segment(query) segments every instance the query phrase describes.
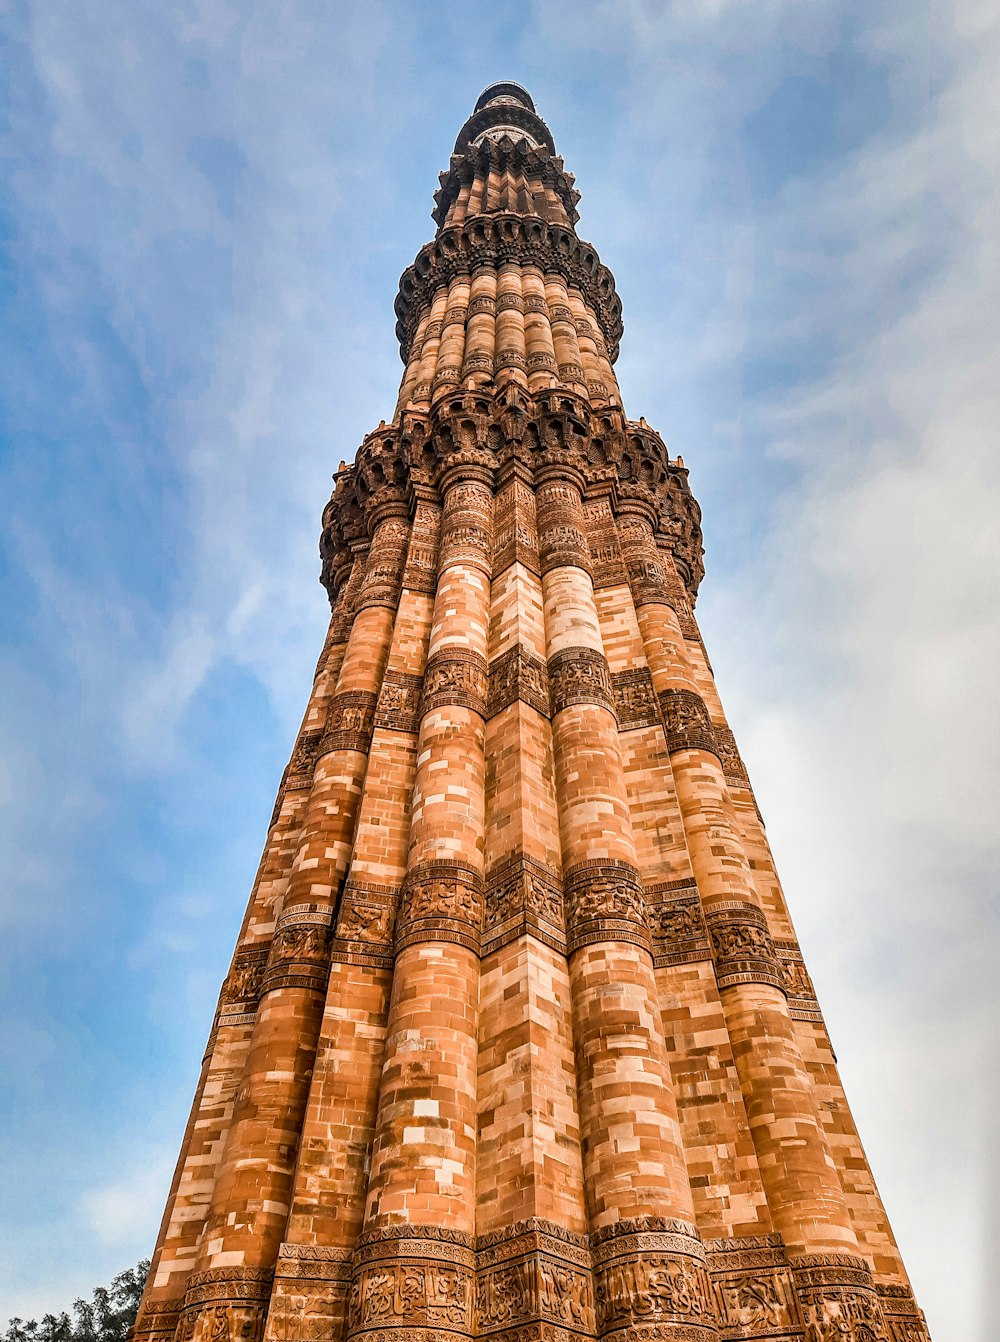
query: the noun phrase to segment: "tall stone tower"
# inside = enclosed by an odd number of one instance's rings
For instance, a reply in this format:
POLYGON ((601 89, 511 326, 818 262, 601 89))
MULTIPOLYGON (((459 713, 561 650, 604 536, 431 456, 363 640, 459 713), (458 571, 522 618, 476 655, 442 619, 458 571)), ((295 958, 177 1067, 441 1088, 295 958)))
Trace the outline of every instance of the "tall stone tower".
POLYGON ((746 771, 728 726, 692 609, 703 570, 699 513, 684 466, 645 422, 626 418, 613 369, 623 322, 612 276, 576 231, 578 193, 526 91, 504 82, 486 89, 460 133, 436 198, 437 234, 402 277, 395 313, 405 372, 394 417, 366 437, 326 507, 320 552, 333 616, 217 1011, 135 1333, 144 1342, 363 1342, 802 1339, 806 1342, 926 1342, 927 1336, 841 1087, 835 1060, 779 885, 746 771))

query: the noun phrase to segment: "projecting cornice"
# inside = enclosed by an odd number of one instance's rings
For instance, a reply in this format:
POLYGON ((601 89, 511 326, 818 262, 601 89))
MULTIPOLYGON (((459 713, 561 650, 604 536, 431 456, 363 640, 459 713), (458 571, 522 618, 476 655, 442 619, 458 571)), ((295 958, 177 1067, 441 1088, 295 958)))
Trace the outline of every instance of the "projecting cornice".
POLYGON ((417 325, 437 290, 459 276, 470 276, 479 266, 512 263, 537 265, 544 271, 557 271, 570 287, 577 288, 598 319, 612 364, 617 357, 623 329, 621 304, 611 271, 601 263, 594 246, 578 238, 570 228, 549 224, 540 219, 504 213, 486 217, 477 215, 462 226, 443 230, 419 252, 413 264, 402 274, 395 309, 397 320, 396 332, 404 364, 408 359, 417 325))

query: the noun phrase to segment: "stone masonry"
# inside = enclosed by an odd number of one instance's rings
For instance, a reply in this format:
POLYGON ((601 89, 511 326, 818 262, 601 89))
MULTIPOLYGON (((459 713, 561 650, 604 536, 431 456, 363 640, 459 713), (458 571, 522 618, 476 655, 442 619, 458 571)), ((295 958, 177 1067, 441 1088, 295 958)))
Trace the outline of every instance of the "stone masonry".
POLYGON ((838 1078, 834 1056, 780 888, 750 782, 724 714, 693 611, 703 569, 699 511, 684 468, 647 424, 626 418, 613 368, 623 327, 612 275, 575 231, 579 195, 526 91, 508 82, 487 88, 461 132, 436 197, 437 234, 402 277, 395 313, 405 371, 394 418, 366 437, 325 509, 320 555, 333 616, 212 1029, 137 1324, 134 1342, 396 1342, 791 1339, 807 1342, 929 1342, 838 1078))

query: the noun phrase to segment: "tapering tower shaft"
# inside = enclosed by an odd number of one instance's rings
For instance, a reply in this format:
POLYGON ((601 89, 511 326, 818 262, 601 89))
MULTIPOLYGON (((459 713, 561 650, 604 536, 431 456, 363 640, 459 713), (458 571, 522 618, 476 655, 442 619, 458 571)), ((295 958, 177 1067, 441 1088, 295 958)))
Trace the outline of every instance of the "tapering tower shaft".
POLYGON ((435 202, 436 235, 402 277, 395 311, 404 371, 393 420, 371 433, 336 479, 320 546, 333 619, 220 1003, 135 1333, 138 1339, 358 1342, 800 1339, 804 1342, 926 1342, 927 1335, 849 1114, 745 769, 726 721, 693 611, 703 570, 699 511, 685 469, 646 422, 626 419, 614 367, 623 325, 612 275, 576 232, 578 192, 529 96, 515 84, 489 87, 460 133, 435 202))

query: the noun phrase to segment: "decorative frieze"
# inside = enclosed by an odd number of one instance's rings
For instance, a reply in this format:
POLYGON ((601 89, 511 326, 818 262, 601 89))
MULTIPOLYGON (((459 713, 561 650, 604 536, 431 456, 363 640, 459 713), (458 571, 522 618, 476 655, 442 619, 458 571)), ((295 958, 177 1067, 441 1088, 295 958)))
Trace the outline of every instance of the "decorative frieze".
POLYGON ((659 710, 649 670, 645 667, 612 673, 611 677, 613 701, 620 732, 657 725, 660 721, 659 710))
POLYGON ((801 951, 795 941, 775 940, 774 944, 783 988, 789 1001, 789 1013, 793 1019, 805 1021, 822 1022, 823 1018, 811 979, 806 968, 801 951))
POLYGON ((144 1301, 138 1313, 132 1335, 136 1342, 173 1342, 184 1301, 181 1296, 166 1300, 144 1301))
POLYGON ((479 953, 485 891, 483 877, 460 861, 438 860, 419 864, 408 872, 404 882, 397 925, 396 946, 397 951, 413 943, 423 941, 455 942, 479 953))
POLYGON ((293 906, 282 911, 277 923, 262 984, 261 993, 265 994, 280 988, 305 988, 323 990, 328 976, 328 947, 331 911, 311 904, 293 906))
POLYGON ((562 886, 561 878, 555 870, 519 852, 492 868, 486 877, 482 954, 487 955, 528 932, 554 949, 565 954, 566 946, 562 886))
POLYGON ((494 512, 494 543, 492 559, 492 574, 495 579, 516 561, 535 573, 539 573, 539 559, 535 520, 535 502, 532 490, 521 480, 515 479, 505 485, 497 497, 494 512))
POLYGON ((893 1342, 879 1296, 875 1289, 870 1269, 865 1260, 850 1254, 806 1254, 791 1258, 791 1267, 806 1337, 811 1342, 893 1342))
POLYGON ((534 1218, 477 1239, 476 1337, 508 1340, 512 1338, 565 1339, 595 1336, 595 1310, 589 1246, 586 1236, 574 1235, 550 1222, 534 1218))
POLYGON ((397 887, 358 880, 349 875, 340 902, 330 958, 339 962, 383 967, 391 965, 393 957, 394 929, 400 893, 397 887))
POLYGON ((876 1288, 892 1342, 931 1342, 924 1317, 908 1287, 896 1284, 878 1284, 876 1288))
POLYGON ((423 690, 423 676, 403 672, 385 671, 376 707, 374 726, 379 728, 416 734, 419 728, 421 699, 423 690))
POLYGON ((786 1254, 779 1235, 740 1238, 709 1240, 706 1244, 720 1338, 727 1342, 731 1339, 801 1339, 798 1305, 786 1254))
POLYGON ((318 758, 338 750, 351 750, 367 754, 373 733, 377 696, 374 691, 343 691, 334 696, 328 710, 325 727, 318 749, 318 758))
POLYGON ((403 588, 407 591, 432 595, 436 592, 441 518, 440 506, 422 500, 417 507, 410 531, 410 536, 402 582, 403 588))
POLYGON ((707 707, 701 697, 694 691, 679 688, 660 691, 658 698, 668 749, 671 753, 684 749, 701 749, 718 755, 713 728, 707 707))
POLYGON ((638 872, 631 864, 622 861, 591 860, 574 866, 564 873, 567 934, 567 948, 570 953, 585 945, 606 941, 625 941, 649 949, 650 943, 646 922, 645 905, 638 872))
POLYGON ((475 1256, 473 1238, 458 1231, 428 1226, 400 1226, 365 1232, 355 1254, 348 1307, 347 1338, 377 1342, 393 1337, 403 1342, 445 1342, 450 1337, 469 1338, 474 1334, 475 1256))
POLYGON ((721 989, 743 983, 761 983, 783 988, 783 977, 775 948, 763 911, 752 904, 740 900, 713 905, 705 914, 718 984, 721 989))
POLYGON ((625 584, 627 577, 614 516, 609 501, 604 497, 596 499, 587 499, 584 508, 594 587, 596 590, 625 584))
POLYGON ((581 498, 577 488, 571 483, 547 479, 537 492, 537 521, 539 541, 540 567, 542 576, 556 568, 569 566, 581 568, 590 574, 591 564, 588 543, 584 530, 581 498))
POLYGON ((420 712, 421 717, 441 706, 461 706, 485 718, 487 709, 488 667, 484 657, 470 650, 449 646, 428 659, 424 675, 420 712))
POLYGON ((285 791, 311 787, 316 760, 319 756, 324 733, 322 729, 301 732, 293 751, 284 782, 285 791))
POLYGON ((597 1327, 600 1338, 625 1342, 636 1337, 676 1339, 680 1342, 713 1341, 716 1335, 714 1298, 705 1260, 705 1251, 694 1227, 682 1221, 652 1216, 621 1221, 591 1236, 597 1327))
MULTIPOLYGON (((477 479, 463 479, 450 485, 446 496, 440 534, 440 568, 461 563, 479 567, 489 574, 493 544, 492 492, 489 486, 477 479)), ((473 438, 467 443, 450 439, 450 450, 442 451, 442 464, 464 465, 466 458, 474 467, 480 457, 487 455, 473 438)))
POLYGON ((671 882, 648 886, 645 891, 647 920, 653 937, 654 964, 659 967, 704 961, 712 957, 698 889, 689 882, 671 882))
POLYGON ((270 944, 265 944, 238 950, 223 989, 223 1004, 236 1003, 243 1004, 244 1011, 247 1004, 256 1004, 260 996, 263 978, 269 955, 270 944))
POLYGON ((548 660, 548 673, 551 709, 553 717, 568 706, 575 704, 596 704, 615 712, 611 677, 607 661, 602 653, 588 647, 568 647, 557 652, 548 660))
POLYGON ((726 783, 731 787, 740 788, 749 788, 749 778, 744 764, 738 750, 733 732, 728 726, 714 724, 712 729, 716 744, 716 752, 721 762, 726 783))
MULTIPOLYGON (((375 606, 384 606, 395 609, 398 604, 409 537, 409 525, 405 518, 391 517, 379 524, 369 552, 357 605, 358 611, 375 606)), ((395 491, 402 495, 402 484, 395 491)))
POLYGON ((546 717, 550 717, 550 701, 547 663, 524 645, 519 643, 491 661, 488 667, 488 697, 486 717, 492 718, 519 699, 546 717))

